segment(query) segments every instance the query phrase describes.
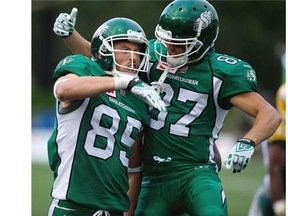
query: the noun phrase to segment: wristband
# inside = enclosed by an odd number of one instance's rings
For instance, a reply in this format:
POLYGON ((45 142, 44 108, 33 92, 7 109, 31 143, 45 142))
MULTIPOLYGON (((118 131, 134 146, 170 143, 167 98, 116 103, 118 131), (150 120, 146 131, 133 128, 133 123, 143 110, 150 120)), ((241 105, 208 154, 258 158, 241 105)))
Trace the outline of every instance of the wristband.
POLYGON ((70 33, 66 36, 61 36, 62 39, 69 38, 67 37, 71 36, 74 31, 72 32, 68 32, 70 33))
POLYGON ((136 85, 141 82, 140 79, 136 78, 134 79, 132 79, 128 84, 127 89, 130 90, 136 85))
POLYGON ((254 141, 250 139, 246 138, 240 138, 242 139, 238 139, 237 142, 239 142, 251 145, 252 146, 255 148, 256 145, 254 141))
POLYGON ((114 80, 115 90, 122 89, 126 89, 129 83, 132 79, 131 77, 114 77, 114 80))

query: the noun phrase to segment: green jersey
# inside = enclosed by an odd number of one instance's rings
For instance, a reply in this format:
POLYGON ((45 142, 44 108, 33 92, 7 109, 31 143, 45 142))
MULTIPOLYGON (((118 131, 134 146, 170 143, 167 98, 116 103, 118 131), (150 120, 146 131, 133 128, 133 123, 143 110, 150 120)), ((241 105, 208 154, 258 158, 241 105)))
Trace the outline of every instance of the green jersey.
MULTIPOLYGON (((67 200, 89 208, 106 210, 121 211, 127 211, 129 207, 129 199, 127 195, 128 187, 128 162, 131 155, 131 147, 142 130, 144 125, 148 124, 147 105, 128 90, 118 90, 79 101, 77 105, 68 109, 62 108, 58 100, 56 110, 56 119, 54 131, 48 142, 48 153, 50 166, 54 173, 54 184, 51 194, 53 198, 61 200, 67 200)), ((62 60, 56 68, 53 76, 54 80, 68 73, 74 73, 79 76, 109 76, 95 62, 81 55, 72 55, 62 60)))
MULTIPOLYGON (((257 91, 256 77, 255 72, 249 64, 234 57, 216 53, 213 49, 199 64, 194 65, 184 66, 177 70, 170 70, 163 84, 164 90, 161 96, 167 105, 167 112, 160 112, 155 109, 151 109, 149 127, 145 133, 144 146, 144 172, 150 166, 158 165, 162 162, 168 162, 174 164, 180 161, 181 166, 189 165, 212 164, 214 155, 213 149, 214 141, 217 139, 222 128, 225 117, 232 106, 230 99, 235 95, 240 93, 257 91)), ((161 75, 164 69, 159 62, 154 62, 148 75, 149 82, 157 81, 161 75)))

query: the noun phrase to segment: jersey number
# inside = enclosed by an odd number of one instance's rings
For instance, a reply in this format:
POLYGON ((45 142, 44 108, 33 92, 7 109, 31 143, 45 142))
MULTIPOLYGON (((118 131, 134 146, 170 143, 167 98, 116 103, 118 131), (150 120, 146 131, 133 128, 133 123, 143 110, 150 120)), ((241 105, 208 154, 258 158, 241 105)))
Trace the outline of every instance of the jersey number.
MULTIPOLYGON (((179 90, 179 94, 176 100, 185 103, 189 101, 195 102, 195 105, 191 108, 189 112, 178 119, 174 124, 170 124, 170 129, 169 127, 170 134, 176 135, 184 137, 188 137, 189 133, 189 129, 188 125, 189 125, 198 117, 199 117, 207 105, 208 97, 208 96, 209 95, 191 91, 186 89, 180 88, 179 90)), ((165 124, 165 120, 168 114, 168 112, 160 112, 157 117, 157 120, 152 118, 150 120, 150 127, 156 130, 163 128, 165 124)), ((163 83, 163 87, 165 88, 166 94, 163 99, 167 104, 168 102, 167 106, 169 106, 171 101, 174 96, 174 91, 170 85, 170 84, 163 83)))
MULTIPOLYGON (((113 155, 114 149, 116 142, 115 134, 119 131, 120 117, 116 110, 103 104, 97 107, 96 107, 93 114, 92 119, 90 123, 93 128, 88 131, 84 146, 85 150, 89 155, 103 159, 108 159, 113 155), (97 137, 101 137, 106 139, 106 145, 105 149, 95 146, 95 141, 97 137), (104 115, 110 117, 112 121, 111 125, 112 126, 108 128, 103 126, 104 125, 103 120, 104 115)), ((127 121, 126 127, 121 137, 121 142, 126 145, 130 147, 134 144, 135 140, 136 139, 130 138, 134 128, 138 128, 139 132, 142 126, 141 122, 133 118, 128 116, 127 121)), ((128 167, 128 161, 127 154, 124 150, 120 150, 120 160, 124 166, 128 167)))

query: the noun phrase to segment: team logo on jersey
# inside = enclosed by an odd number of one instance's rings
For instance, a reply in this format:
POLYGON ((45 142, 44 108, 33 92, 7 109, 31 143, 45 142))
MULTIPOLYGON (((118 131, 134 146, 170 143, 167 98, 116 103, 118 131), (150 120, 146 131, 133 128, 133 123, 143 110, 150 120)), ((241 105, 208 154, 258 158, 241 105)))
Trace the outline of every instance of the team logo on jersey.
POLYGON ((109 91, 111 92, 106 92, 106 94, 114 98, 116 98, 116 91, 109 91))
POLYGON ((179 69, 180 74, 181 73, 186 74, 187 70, 188 70, 188 66, 186 65, 182 67, 179 69))
POLYGON ((251 70, 246 73, 246 78, 247 80, 252 82, 256 81, 256 74, 254 70, 251 70))
POLYGON ((170 68, 172 67, 167 63, 165 62, 160 62, 162 63, 159 62, 156 68, 157 69, 162 71, 166 71, 165 70, 166 67, 170 67, 169 69, 169 73, 175 74, 177 70, 177 68, 172 68, 174 67, 170 68))
POLYGON ((76 60, 72 57, 66 57, 65 59, 61 60, 57 66, 57 68, 62 66, 66 64, 68 64, 73 61, 76 60))
MULTIPOLYGON (((116 91, 109 91, 111 92, 106 92, 107 95, 112 97, 115 98, 116 98, 116 91)), ((119 91, 122 96, 125 97, 126 97, 126 91, 124 89, 120 89, 119 91)))
POLYGON ((195 21, 194 26, 194 31, 196 31, 197 32, 200 25, 201 25, 201 30, 207 28, 210 23, 211 23, 212 19, 212 15, 211 11, 206 11, 202 13, 199 18, 195 21))
POLYGON ((121 89, 119 90, 121 95, 124 97, 126 97, 126 91, 123 89, 121 89))

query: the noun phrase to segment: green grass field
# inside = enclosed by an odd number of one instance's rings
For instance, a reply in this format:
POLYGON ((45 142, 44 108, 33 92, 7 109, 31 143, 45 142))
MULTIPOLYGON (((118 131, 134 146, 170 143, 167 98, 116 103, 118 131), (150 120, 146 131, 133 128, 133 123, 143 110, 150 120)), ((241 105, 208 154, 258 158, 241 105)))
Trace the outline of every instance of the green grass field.
MULTIPOLYGON (((244 172, 234 174, 230 171, 223 169, 220 173, 221 178, 228 202, 228 208, 229 216, 247 216, 248 210, 254 193, 258 187, 262 182, 265 172, 262 163, 262 158, 258 155, 254 155, 254 156, 251 162, 244 172)), ((39 164, 32 164, 32 216, 47 216, 48 210, 50 203, 50 193, 52 182, 52 173, 47 165, 39 164)))

